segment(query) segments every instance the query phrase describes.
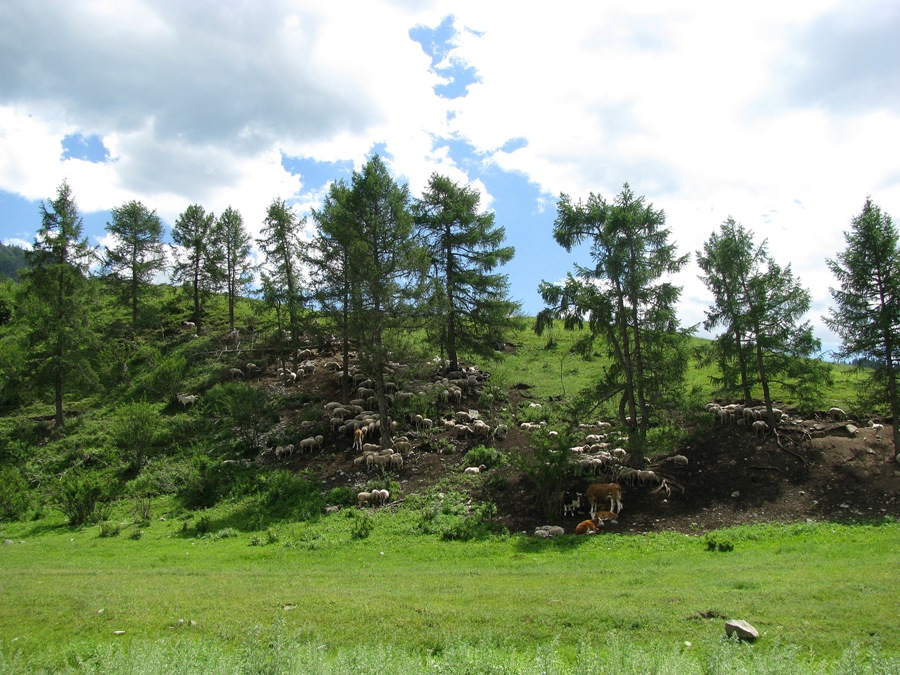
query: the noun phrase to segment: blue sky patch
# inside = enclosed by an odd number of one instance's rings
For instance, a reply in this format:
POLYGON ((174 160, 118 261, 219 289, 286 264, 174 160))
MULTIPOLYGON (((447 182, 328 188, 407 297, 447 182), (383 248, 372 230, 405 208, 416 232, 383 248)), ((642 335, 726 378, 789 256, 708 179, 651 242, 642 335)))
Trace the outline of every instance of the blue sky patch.
POLYGON ((63 159, 78 159, 94 163, 105 163, 110 157, 108 149, 104 146, 102 138, 96 135, 85 136, 79 132, 65 136, 62 140, 63 151, 62 156, 63 159))
POLYGON ((293 175, 300 175, 303 183, 304 190, 309 191, 318 190, 330 182, 344 178, 350 179, 353 169, 353 164, 351 160, 327 161, 321 162, 307 158, 289 156, 282 153, 281 163, 284 169, 293 175))
MULTIPOLYGON (((452 51, 455 47, 455 38, 459 34, 454 25, 454 17, 449 15, 435 28, 419 25, 409 30, 409 37, 421 46, 426 55, 431 56, 431 70, 448 81, 435 86, 434 90, 437 95, 449 99, 464 97, 468 92, 468 86, 481 81, 476 68, 470 65, 464 60, 453 56, 452 51)), ((468 31, 476 35, 480 34, 474 31, 468 31)))

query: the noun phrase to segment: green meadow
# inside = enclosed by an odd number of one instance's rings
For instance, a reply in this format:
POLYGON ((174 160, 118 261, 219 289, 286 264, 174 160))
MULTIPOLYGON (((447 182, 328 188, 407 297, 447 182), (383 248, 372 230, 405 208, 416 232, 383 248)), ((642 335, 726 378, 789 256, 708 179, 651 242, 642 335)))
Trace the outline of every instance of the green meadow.
POLYGON ((261 532, 195 531, 196 517, 162 501, 154 505, 154 520, 136 524, 123 518, 111 534, 108 524, 75 529, 56 518, 0 525, 0 537, 13 542, 0 547, 0 671, 5 672, 366 672, 772 672, 900 672, 900 599, 897 571, 900 566, 900 524, 892 521, 848 526, 828 523, 750 526, 694 535, 672 533, 537 540, 524 534, 491 535, 460 543, 421 533, 422 508, 402 505, 369 516, 350 509, 306 523, 286 524, 261 532), (724 639, 727 618, 746 619, 762 633, 755 644, 724 639))

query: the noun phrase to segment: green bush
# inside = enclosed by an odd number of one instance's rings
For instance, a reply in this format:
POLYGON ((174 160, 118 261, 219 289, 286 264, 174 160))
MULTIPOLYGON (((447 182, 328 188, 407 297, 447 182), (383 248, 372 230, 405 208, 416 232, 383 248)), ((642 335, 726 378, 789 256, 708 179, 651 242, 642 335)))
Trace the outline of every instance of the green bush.
POLYGON ((489 502, 470 506, 468 495, 462 492, 451 490, 440 492, 433 487, 424 495, 412 495, 407 500, 407 507, 417 513, 416 531, 425 534, 436 534, 445 540, 463 541, 485 536, 496 530, 491 518, 497 513, 495 505, 489 502))
POLYGON ((298 520, 308 520, 323 514, 325 506, 325 500, 320 491, 318 484, 306 476, 298 475, 286 470, 279 470, 261 476, 260 503, 266 515, 273 519, 292 518, 298 520))
POLYGON ((374 528, 374 519, 371 515, 355 510, 351 510, 346 513, 352 514, 351 535, 352 539, 364 539, 368 537, 374 528))
POLYGON ((73 469, 69 471, 50 487, 49 501, 51 505, 68 517, 70 525, 77 526, 106 519, 110 510, 110 503, 115 496, 117 483, 108 472, 85 472, 73 469))
POLYGON ((113 441, 122 452, 131 470, 138 472, 143 468, 158 435, 162 421, 156 408, 148 403, 139 402, 124 405, 119 408, 112 419, 110 433, 113 441))
POLYGON ((252 449, 260 447, 263 433, 271 428, 278 420, 277 409, 264 390, 240 383, 229 382, 214 386, 204 397, 204 409, 210 414, 220 418, 226 423, 229 437, 236 436, 245 449, 252 449))
POLYGON ((103 538, 118 536, 121 529, 119 524, 111 521, 102 521, 100 524, 100 531, 99 536, 103 538))
POLYGON ((350 488, 346 487, 337 487, 331 489, 326 493, 324 498, 326 505, 348 506, 352 506, 356 505, 357 499, 357 493, 350 488))
POLYGON ((730 539, 714 534, 709 534, 704 538, 705 545, 707 550, 713 552, 729 552, 734 550, 734 544, 730 539))
POLYGON ((28 484, 18 468, 11 466, 0 467, 0 521, 14 521, 24 519, 32 505, 32 501, 28 484))
POLYGON ((495 468, 503 465, 507 463, 507 456, 495 448, 480 445, 473 448, 466 453, 464 460, 467 466, 479 466, 483 464, 488 468, 495 468))

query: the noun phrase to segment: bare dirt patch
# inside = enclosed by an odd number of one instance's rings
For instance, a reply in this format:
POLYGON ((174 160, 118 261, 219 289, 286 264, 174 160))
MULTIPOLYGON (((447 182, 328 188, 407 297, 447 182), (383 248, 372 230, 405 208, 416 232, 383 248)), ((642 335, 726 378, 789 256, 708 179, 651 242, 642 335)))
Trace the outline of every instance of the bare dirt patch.
MULTIPOLYGON (((604 532, 639 533, 658 531, 697 532, 755 522, 855 521, 900 516, 900 465, 890 461, 892 431, 886 424, 881 434, 861 425, 853 436, 846 431, 848 422, 834 423, 823 419, 792 422, 783 432, 802 442, 796 444, 770 434, 762 438, 738 426, 717 427, 707 438, 679 450, 690 462, 682 467, 660 459, 649 466, 671 484, 671 493, 644 486, 624 486, 624 509, 616 525, 608 524, 604 532)), ((556 524, 571 532, 583 516, 546 518, 539 510, 530 481, 511 466, 489 470, 475 481, 459 481, 477 497, 489 499, 497 505, 497 523, 511 531, 532 531, 537 525, 556 524)), ((311 455, 295 455, 284 462, 287 469, 310 472, 327 488, 346 486, 356 490, 374 478, 354 464, 350 440, 331 431, 321 419, 303 429, 300 420, 310 415, 302 409, 282 411, 282 429, 293 430, 298 440, 309 433, 324 433, 325 450, 311 455)), ((446 478, 461 476, 466 451, 480 442, 460 439, 449 430, 414 439, 415 449, 404 457, 404 467, 390 478, 399 482, 405 494, 422 491, 446 478)), ((340 396, 332 374, 321 373, 291 389, 308 393, 313 401, 327 402, 340 396)), ((506 452, 529 452, 529 436, 515 426, 496 446, 506 452)), ((569 487, 582 492, 592 480, 588 478, 573 478, 569 487)), ((455 409, 464 410, 476 406, 471 400, 443 411, 444 417, 451 418, 455 409)), ((257 380, 266 386, 281 387, 271 376, 257 380)), ((403 427, 398 433, 416 433, 403 427)), ((517 399, 522 393, 510 391, 517 399)))

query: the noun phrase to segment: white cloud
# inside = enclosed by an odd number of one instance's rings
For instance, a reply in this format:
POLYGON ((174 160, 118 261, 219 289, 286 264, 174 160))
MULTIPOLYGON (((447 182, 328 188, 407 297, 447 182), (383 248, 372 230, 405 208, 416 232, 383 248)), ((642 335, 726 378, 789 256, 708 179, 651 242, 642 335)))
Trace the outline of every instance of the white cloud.
MULTIPOLYGON (((217 212, 232 204, 256 236, 270 200, 283 197, 303 212, 320 201, 323 191, 282 168, 281 154, 324 162, 351 161, 358 169, 374 146, 384 147, 389 165, 418 195, 434 170, 479 188, 485 209, 497 205, 489 180, 478 177, 483 165, 518 173, 539 190, 532 208, 552 220, 552 202, 561 191, 581 198, 592 190, 613 198, 625 181, 666 213, 680 251, 693 253, 728 214, 770 242, 773 255, 813 288, 816 307, 827 306, 830 280, 824 261, 843 245, 842 234, 868 194, 889 213, 900 214, 900 163, 889 142, 900 135, 893 37, 900 15, 891 2, 761 2, 745 6, 708 2, 650 2, 486 3, 375 1, 352 5, 298 0, 217 4, 141 0, 45 2, 0 5, 0 188, 33 200, 51 197, 62 179, 69 179, 83 211, 101 210, 138 198, 170 223, 192 202, 217 212), (416 25, 436 27, 451 13, 457 33, 443 61, 468 63, 479 75, 463 98, 437 97, 433 87, 446 82, 408 32, 416 25), (71 133, 99 136, 111 155, 105 164, 62 158, 62 138, 71 133), (469 142, 475 161, 462 163, 447 139, 469 142), (516 150, 502 150, 511 138, 525 141, 516 150)), ((683 274, 685 324, 701 320, 706 294, 693 266, 683 274)), ((528 270, 558 279, 566 269, 528 270)))

